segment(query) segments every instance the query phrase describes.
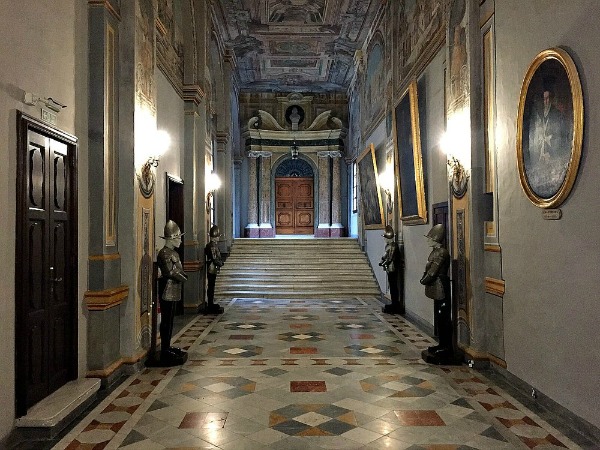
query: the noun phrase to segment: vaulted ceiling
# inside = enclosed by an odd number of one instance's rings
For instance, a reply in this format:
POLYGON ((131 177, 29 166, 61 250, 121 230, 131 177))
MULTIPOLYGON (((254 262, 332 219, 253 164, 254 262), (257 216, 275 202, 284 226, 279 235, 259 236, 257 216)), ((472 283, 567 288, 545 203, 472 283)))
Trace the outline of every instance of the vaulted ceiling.
POLYGON ((384 0, 216 0, 214 12, 224 44, 235 53, 239 78, 242 90, 266 92, 321 92, 346 91, 352 78, 354 52, 361 48, 368 34, 374 19, 384 0))

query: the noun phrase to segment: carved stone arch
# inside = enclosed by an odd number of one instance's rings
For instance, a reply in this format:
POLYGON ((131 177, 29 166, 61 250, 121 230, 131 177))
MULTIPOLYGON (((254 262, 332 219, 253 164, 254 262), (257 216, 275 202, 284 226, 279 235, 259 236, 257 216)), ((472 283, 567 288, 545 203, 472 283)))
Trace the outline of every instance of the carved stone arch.
MULTIPOLYGON (((291 156, 288 152, 288 154, 284 154, 280 156, 277 160, 273 162, 271 171, 272 175, 273 183, 275 177, 278 172, 280 166, 285 162, 291 160, 291 156)), ((312 175, 315 180, 318 178, 318 168, 314 161, 309 157, 301 153, 298 155, 298 159, 305 163, 309 165, 312 171, 312 175)))

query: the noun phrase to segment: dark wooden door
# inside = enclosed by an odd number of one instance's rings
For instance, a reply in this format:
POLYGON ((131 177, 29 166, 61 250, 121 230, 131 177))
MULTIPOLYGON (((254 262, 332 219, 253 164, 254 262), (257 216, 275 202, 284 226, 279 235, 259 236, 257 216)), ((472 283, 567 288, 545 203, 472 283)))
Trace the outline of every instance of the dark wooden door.
MULTIPOLYGON (((167 195, 166 216, 166 220, 173 220, 179 226, 182 233, 184 232, 184 191, 183 180, 168 174, 166 174, 167 182, 167 195)), ((180 315, 184 313, 184 306, 183 295, 182 298, 177 304, 175 314, 180 315)), ((184 246, 183 244, 178 248, 176 249, 181 261, 184 262, 184 246)))
POLYGON ((313 181, 312 177, 301 178, 293 177, 280 177, 275 179, 276 191, 276 234, 314 234, 314 202, 313 181))
POLYGON ((43 125, 25 115, 18 115, 19 138, 18 151, 19 169, 17 173, 18 193, 16 260, 16 356, 17 414, 23 416, 28 408, 76 377, 77 361, 76 291, 77 281, 77 254, 75 150, 75 139, 43 125))

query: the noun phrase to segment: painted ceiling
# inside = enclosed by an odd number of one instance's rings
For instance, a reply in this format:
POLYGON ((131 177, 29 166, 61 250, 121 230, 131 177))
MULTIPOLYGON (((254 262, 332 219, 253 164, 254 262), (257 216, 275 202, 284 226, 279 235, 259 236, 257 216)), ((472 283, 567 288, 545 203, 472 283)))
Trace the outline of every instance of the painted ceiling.
POLYGON ((354 52, 362 47, 379 8, 385 0, 217 0, 216 5, 217 24, 222 27, 219 31, 224 40, 225 45, 235 53, 241 88, 248 91, 279 92, 322 92, 345 91, 351 82, 354 52))

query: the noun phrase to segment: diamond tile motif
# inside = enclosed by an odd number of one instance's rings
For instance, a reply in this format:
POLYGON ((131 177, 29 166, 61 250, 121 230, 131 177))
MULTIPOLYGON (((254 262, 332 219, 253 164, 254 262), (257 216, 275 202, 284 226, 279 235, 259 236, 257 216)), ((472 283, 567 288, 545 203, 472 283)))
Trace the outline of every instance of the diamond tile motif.
POLYGON ((296 340, 305 341, 312 341, 310 342, 320 341, 324 339, 323 334, 316 332, 298 333, 290 332, 279 334, 278 339, 281 340, 291 342, 296 340))
POLYGON ((339 322, 335 324, 336 328, 344 330, 363 330, 370 329, 373 327, 369 324, 364 322, 351 323, 339 322))
POLYGON ((342 300, 233 299, 222 316, 197 316, 174 338, 175 346, 191 348, 189 360, 181 367, 147 369, 130 377, 66 435, 54 448, 68 450, 118 448, 150 450, 158 449, 217 448, 304 450, 326 448, 440 450, 451 449, 580 448, 561 433, 476 371, 467 367, 429 366, 420 359, 420 350, 434 341, 400 316, 381 315, 381 305, 377 299, 350 298, 342 300))
POLYGON ((250 323, 238 322, 229 322, 231 323, 224 324, 224 328, 228 330, 242 329, 245 330, 263 330, 266 328, 267 324, 259 322, 250 323))
POLYGON ((222 357, 233 357, 231 356, 241 357, 245 358, 252 357, 262 354, 264 348, 252 345, 236 347, 222 345, 218 346, 209 348, 207 354, 211 356, 222 357))
POLYGON ((326 372, 334 375, 341 376, 345 375, 349 373, 352 373, 352 371, 338 367, 337 367, 324 371, 326 372))
POLYGON ((314 314, 285 314, 282 316, 282 320, 289 321, 314 321, 319 320, 319 316, 318 316, 314 314))
POLYGON ((269 418, 269 426, 273 429, 291 436, 338 436, 357 427, 358 425, 354 412, 350 410, 332 405, 326 404, 294 404, 271 412, 269 418))
POLYGON ((393 356, 398 355, 402 352, 396 347, 393 347, 385 345, 359 345, 358 344, 354 345, 346 346, 344 349, 346 353, 355 356, 377 355, 378 356, 393 356))

